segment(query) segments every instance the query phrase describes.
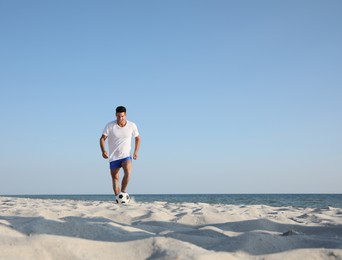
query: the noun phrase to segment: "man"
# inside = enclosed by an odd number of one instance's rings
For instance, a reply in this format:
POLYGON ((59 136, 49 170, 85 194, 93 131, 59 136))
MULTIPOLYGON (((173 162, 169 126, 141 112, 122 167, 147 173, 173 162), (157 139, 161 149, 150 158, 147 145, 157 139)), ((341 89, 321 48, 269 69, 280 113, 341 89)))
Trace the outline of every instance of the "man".
POLYGON ((104 129, 102 135, 100 139, 100 145, 102 153, 103 158, 108 159, 109 157, 110 168, 112 179, 113 189, 115 196, 121 192, 126 192, 127 186, 129 181, 132 168, 131 145, 131 140, 133 136, 135 139, 135 147, 133 155, 133 159, 136 160, 138 157, 138 152, 140 145, 140 138, 138 130, 136 125, 132 122, 126 120, 126 108, 122 106, 116 107, 116 120, 109 122, 104 129), (120 189, 119 182, 119 172, 121 167, 123 168, 124 174, 120 189), (109 155, 105 148, 105 141, 108 137, 108 141, 109 155))

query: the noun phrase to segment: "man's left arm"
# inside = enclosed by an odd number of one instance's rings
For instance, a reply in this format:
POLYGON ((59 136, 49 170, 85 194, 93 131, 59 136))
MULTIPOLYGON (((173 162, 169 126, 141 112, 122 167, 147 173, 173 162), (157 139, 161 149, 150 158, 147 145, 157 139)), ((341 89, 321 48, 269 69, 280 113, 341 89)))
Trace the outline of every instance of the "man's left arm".
POLYGON ((135 147, 133 157, 134 160, 137 160, 138 156, 138 152, 140 147, 140 136, 136 136, 138 137, 135 137, 135 147))

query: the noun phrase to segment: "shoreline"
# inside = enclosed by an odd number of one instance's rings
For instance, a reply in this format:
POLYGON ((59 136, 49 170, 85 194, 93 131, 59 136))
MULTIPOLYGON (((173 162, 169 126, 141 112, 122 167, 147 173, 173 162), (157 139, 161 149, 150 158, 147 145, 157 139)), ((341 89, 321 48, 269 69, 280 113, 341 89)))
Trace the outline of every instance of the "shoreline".
MULTIPOLYGON (((342 194, 171 194, 129 194, 138 202, 172 202, 177 203, 190 202, 195 203, 197 202, 213 204, 238 205, 244 204, 245 205, 265 205, 278 207, 289 206, 302 208, 311 207, 319 208, 332 207, 342 208, 342 194)), ((84 201, 113 201, 113 194, 73 194, 69 195, 65 194, 60 194, 56 195, 10 195, 7 197, 22 198, 55 199, 68 199, 84 201)), ((7 196, 5 195, 0 195, 0 196, 7 196)))
POLYGON ((126 205, 120 205, 107 201, 88 201, 21 198, 0 196, 0 258, 51 259, 114 259, 150 259, 256 259, 313 258, 322 259, 331 257, 342 258, 342 209, 330 207, 326 208, 307 208, 299 209, 291 206, 283 207, 275 207, 264 205, 231 205, 199 203, 139 202, 134 201, 126 205))

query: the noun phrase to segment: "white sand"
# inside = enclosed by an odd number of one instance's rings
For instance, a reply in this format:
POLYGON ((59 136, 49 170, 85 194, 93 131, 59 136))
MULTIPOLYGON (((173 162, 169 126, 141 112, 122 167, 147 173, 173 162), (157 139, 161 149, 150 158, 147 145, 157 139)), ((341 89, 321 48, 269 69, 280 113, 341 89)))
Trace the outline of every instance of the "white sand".
POLYGON ((342 208, 325 208, 321 209, 285 207, 279 208, 260 205, 249 206, 237 205, 212 205, 201 203, 167 203, 163 202, 147 203, 132 202, 128 205, 118 205, 111 202, 95 202, 64 200, 47 200, 0 197, 0 259, 168 259, 342 259, 342 208))

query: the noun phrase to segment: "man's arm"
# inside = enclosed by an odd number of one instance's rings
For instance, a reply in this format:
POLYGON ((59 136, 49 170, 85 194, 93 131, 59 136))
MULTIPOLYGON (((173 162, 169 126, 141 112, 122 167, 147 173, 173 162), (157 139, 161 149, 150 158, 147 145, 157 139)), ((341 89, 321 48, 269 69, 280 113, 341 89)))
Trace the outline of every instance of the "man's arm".
POLYGON ((135 147, 134 151, 133 158, 135 161, 138 157, 138 151, 140 147, 140 136, 136 136, 138 137, 135 137, 135 147))
POLYGON ((106 135, 102 135, 100 139, 100 146, 102 153, 103 158, 108 159, 108 155, 106 150, 105 147, 105 141, 107 138, 107 136, 106 135))

